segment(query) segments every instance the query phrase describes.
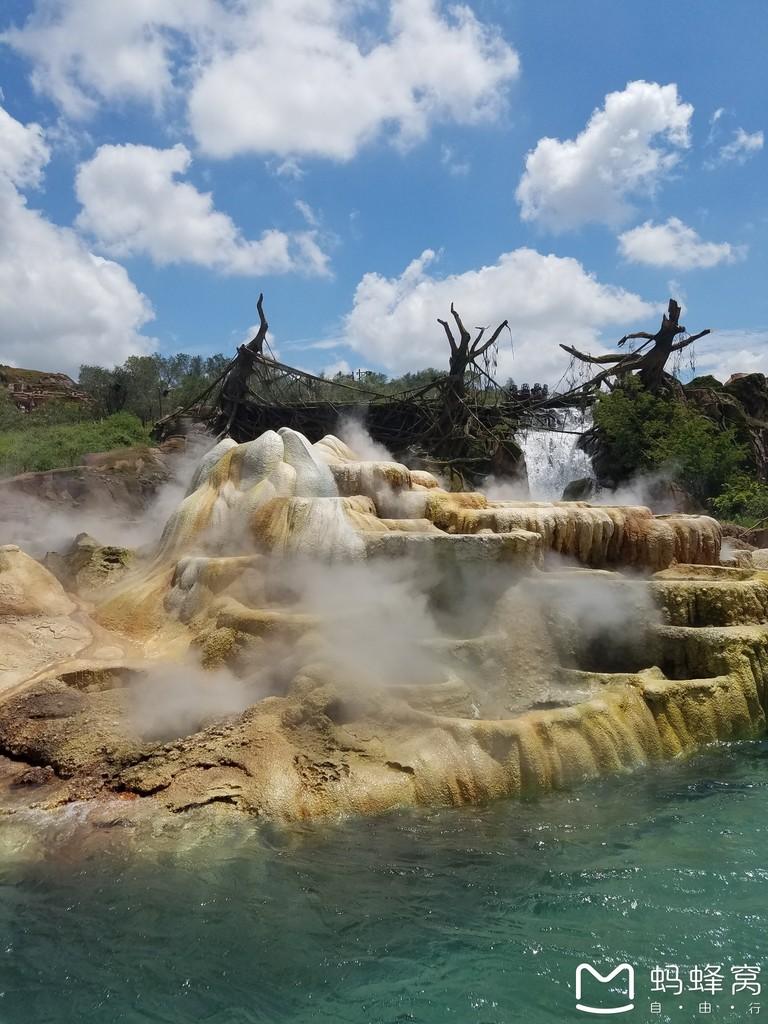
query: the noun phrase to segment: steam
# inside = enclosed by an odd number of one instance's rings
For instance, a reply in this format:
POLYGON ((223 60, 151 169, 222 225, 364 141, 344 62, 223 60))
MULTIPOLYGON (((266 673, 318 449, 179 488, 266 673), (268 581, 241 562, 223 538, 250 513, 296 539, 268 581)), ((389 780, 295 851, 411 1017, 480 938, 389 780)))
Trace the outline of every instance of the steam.
POLYGON ((680 505, 688 506, 690 502, 685 500, 688 496, 681 488, 677 487, 668 468, 651 473, 637 474, 628 481, 614 489, 601 488, 589 499, 591 504, 601 505, 638 506, 648 507, 655 514, 664 514, 691 510, 680 505))
POLYGON ((346 416, 341 418, 338 428, 340 438, 362 461, 385 462, 393 462, 397 461, 391 453, 381 444, 373 439, 361 421, 354 417, 346 416))
POLYGON ((559 663, 589 671, 608 672, 626 672, 649 666, 653 659, 649 637, 654 626, 661 624, 663 617, 645 578, 628 576, 610 572, 569 567, 566 561, 560 558, 549 558, 547 571, 542 576, 534 597, 555 640, 559 663))
MULTIPOLYGON (((189 480, 200 459, 214 444, 213 438, 204 434, 192 434, 187 437, 184 449, 164 456, 172 477, 160 485, 143 508, 144 496, 138 492, 120 505, 120 479, 116 474, 117 495, 108 475, 94 477, 94 491, 83 497, 74 483, 63 495, 51 486, 49 497, 42 498, 24 492, 7 481, 0 486, 0 544, 15 543, 33 557, 40 558, 48 551, 62 551, 81 533, 91 534, 100 544, 134 548, 149 547, 158 541, 168 518, 183 499, 189 480)), ((46 486, 41 473, 41 490, 46 486)))
POLYGON ((258 685, 241 680, 225 668, 207 671, 189 660, 181 664, 171 663, 150 666, 136 681, 131 682, 127 690, 129 721, 136 732, 145 739, 164 741, 191 734, 220 719, 239 714, 266 694, 258 685))
POLYGON ((531 499, 528 482, 520 479, 513 479, 489 475, 482 482, 478 489, 492 501, 520 501, 527 502, 531 499))
POLYGON ((431 578, 417 573, 413 560, 399 559, 392 562, 329 564, 302 562, 292 566, 287 579, 300 591, 297 609, 318 618, 317 631, 324 657, 336 678, 343 683, 363 688, 384 687, 401 683, 434 683, 445 677, 445 669, 428 646, 441 636, 429 607, 428 589, 431 578))

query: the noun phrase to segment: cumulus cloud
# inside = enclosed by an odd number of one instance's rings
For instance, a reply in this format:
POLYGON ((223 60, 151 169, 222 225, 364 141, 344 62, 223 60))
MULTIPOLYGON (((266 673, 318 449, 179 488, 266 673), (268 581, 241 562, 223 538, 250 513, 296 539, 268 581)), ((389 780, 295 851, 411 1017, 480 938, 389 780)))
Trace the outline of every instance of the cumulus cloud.
POLYGON ((12 117, 4 108, 0 106, 0 177, 16 186, 23 187, 35 187, 41 184, 44 169, 50 158, 50 151, 45 141, 42 128, 36 123, 24 125, 12 117))
POLYGON ((264 0, 233 4, 223 0, 138 0, 130 4, 106 4, 101 0, 39 0, 25 25, 6 32, 2 39, 32 61, 35 88, 51 96, 72 116, 87 116, 99 103, 133 99, 160 105, 182 85, 187 93, 190 125, 203 151, 222 158, 249 151, 291 157, 310 155, 347 161, 369 140, 390 133, 405 145, 423 137, 434 120, 473 122, 496 115, 503 103, 505 86, 519 75, 519 57, 495 29, 482 23, 465 4, 442 5, 438 0, 389 0, 387 29, 376 35, 363 16, 369 5, 358 0, 264 0))
POLYGON ((735 162, 742 165, 752 156, 764 148, 764 135, 761 130, 750 133, 739 127, 735 131, 731 140, 719 148, 717 159, 710 164, 735 162))
POLYGON ((237 46, 217 53, 208 63, 193 86, 189 102, 190 124, 203 150, 221 158, 244 152, 319 156, 348 161, 362 145, 391 128, 403 144, 423 138, 433 120, 477 121, 496 114, 502 101, 504 85, 519 74, 519 57, 498 33, 482 24, 466 6, 456 5, 443 15, 434 0, 391 0, 387 37, 364 49, 357 40, 352 15, 357 4, 342 0, 294 0, 288 4, 272 1, 250 7, 239 26, 237 46))
POLYGON ((619 235, 619 253, 631 262, 652 266, 684 270, 713 267, 719 264, 732 263, 744 257, 746 250, 741 246, 735 246, 727 242, 717 243, 704 241, 695 230, 682 222, 679 218, 671 217, 663 224, 653 224, 651 220, 619 235))
POLYGON ((173 54, 183 33, 195 39, 198 47, 202 45, 202 33, 213 23, 216 4, 209 0, 133 0, 129 3, 108 4, 101 0, 38 0, 24 27, 5 30, 0 39, 32 62, 32 83, 37 91, 53 98, 69 117, 81 118, 93 113, 101 101, 114 102, 128 99, 148 102, 158 108, 173 87, 173 54))
POLYGON ((630 197, 652 193, 679 160, 680 151, 689 146, 689 124, 694 107, 681 101, 675 84, 661 85, 651 82, 633 81, 623 91, 607 94, 602 108, 594 111, 583 131, 574 139, 542 138, 526 158, 525 169, 516 192, 523 220, 536 222, 553 231, 573 230, 589 221, 615 226, 625 221, 632 211, 630 197))
POLYGON ((617 334, 656 315, 656 308, 631 292, 599 282, 575 259, 542 254, 526 247, 502 254, 495 264, 444 277, 429 272, 437 254, 427 249, 398 276, 390 279, 376 273, 365 273, 355 291, 353 307, 344 320, 342 342, 375 364, 397 373, 446 363, 446 339, 435 318, 445 316, 453 300, 468 327, 497 323, 506 318, 510 322, 512 345, 504 334, 499 345, 498 377, 556 383, 567 366, 567 358, 556 344, 561 341, 601 351, 600 334, 604 328, 614 327, 617 334))
POLYGON ((211 194, 201 192, 188 182, 177 179, 189 169, 192 154, 180 143, 169 149, 156 149, 147 145, 102 145, 91 160, 79 167, 76 182, 77 196, 83 208, 77 219, 78 227, 92 235, 106 251, 118 256, 145 254, 158 264, 191 263, 215 269, 228 274, 255 275, 299 271, 314 275, 328 275, 327 257, 321 248, 315 230, 289 234, 275 229, 267 230, 255 242, 245 239, 231 218, 215 209, 211 194))
POLYGON ((148 351, 153 343, 138 332, 153 316, 149 301, 138 291, 121 265, 90 253, 72 229, 57 226, 29 206, 17 186, 40 183, 49 152, 39 126, 21 124, 0 107, 0 311, 0 361, 32 368, 63 369, 76 375, 81 362, 99 362, 108 366, 122 361, 131 353, 148 351))

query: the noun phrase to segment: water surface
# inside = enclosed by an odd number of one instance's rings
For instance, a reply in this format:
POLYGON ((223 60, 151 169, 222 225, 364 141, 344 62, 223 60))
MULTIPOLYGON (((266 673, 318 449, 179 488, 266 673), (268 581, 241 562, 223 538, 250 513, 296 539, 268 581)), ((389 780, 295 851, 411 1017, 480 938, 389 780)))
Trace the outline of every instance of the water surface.
POLYGON ((719 965, 766 963, 768 743, 722 746, 696 758, 527 804, 506 802, 483 808, 401 813, 375 820, 309 826, 289 834, 250 822, 223 823, 211 832, 189 824, 137 842, 118 826, 103 831, 98 842, 68 843, 53 835, 45 840, 44 857, 6 856, 0 870, 0 1023, 145 1022, 228 1024, 259 1022, 402 1022, 483 1024, 594 1019, 575 1011, 574 970, 583 959, 605 968, 626 961, 637 967, 636 1009, 611 1020, 730 1021, 768 1019, 768 1000, 742 993, 711 996, 712 1015, 699 1014, 700 995, 652 995, 649 973, 654 964, 719 965), (762 1003, 762 1016, 747 1013, 752 1002, 762 1003), (655 1000, 662 1001, 662 1014, 650 1013, 655 1000))

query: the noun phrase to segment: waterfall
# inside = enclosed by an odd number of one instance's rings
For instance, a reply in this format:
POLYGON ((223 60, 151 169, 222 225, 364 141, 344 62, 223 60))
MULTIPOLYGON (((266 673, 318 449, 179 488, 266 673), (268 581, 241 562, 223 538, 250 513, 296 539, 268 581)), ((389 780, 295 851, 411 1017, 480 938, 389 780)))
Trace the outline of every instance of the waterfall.
POLYGON ((572 481, 583 478, 594 479, 595 475, 589 456, 576 446, 581 434, 592 426, 591 413, 572 410, 564 410, 556 413, 556 421, 552 430, 528 429, 521 432, 515 437, 524 454, 531 498, 535 500, 550 501, 561 499, 565 488, 572 481))

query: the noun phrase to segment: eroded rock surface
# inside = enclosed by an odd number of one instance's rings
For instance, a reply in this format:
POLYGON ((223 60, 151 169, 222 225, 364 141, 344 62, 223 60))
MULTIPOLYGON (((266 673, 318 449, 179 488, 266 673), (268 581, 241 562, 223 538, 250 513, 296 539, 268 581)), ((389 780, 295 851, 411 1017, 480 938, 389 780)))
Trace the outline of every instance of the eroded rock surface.
POLYGON ((710 741, 751 738, 764 732, 768 667, 768 575, 753 566, 721 567, 719 526, 706 516, 653 516, 646 508, 595 508, 586 503, 492 502, 481 493, 449 494, 432 475, 396 463, 364 460, 330 435, 314 445, 286 428, 241 445, 224 440, 203 457, 155 552, 142 562, 81 536, 48 570, 15 547, 0 548, 0 634, 4 688, 0 696, 0 751, 7 777, 38 806, 117 795, 177 812, 210 805, 281 820, 378 812, 404 805, 453 804, 540 793, 693 751, 710 741))

